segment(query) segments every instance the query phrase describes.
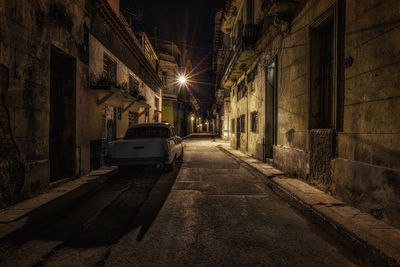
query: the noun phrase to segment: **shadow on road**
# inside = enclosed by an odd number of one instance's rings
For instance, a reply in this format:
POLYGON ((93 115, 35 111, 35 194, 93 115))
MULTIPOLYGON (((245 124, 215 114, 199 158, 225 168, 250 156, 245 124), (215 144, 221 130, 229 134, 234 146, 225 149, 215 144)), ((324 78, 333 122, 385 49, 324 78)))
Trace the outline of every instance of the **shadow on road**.
POLYGON ((42 220, 40 224, 19 231, 0 245, 0 262, 8 255, 16 253, 21 249, 25 251, 24 244, 35 243, 41 244, 41 240, 51 241, 57 247, 49 248, 36 248, 45 254, 47 249, 51 249, 47 255, 41 256, 46 259, 56 254, 62 254, 65 249, 76 249, 104 247, 114 244, 125 234, 141 226, 137 240, 141 240, 149 229, 166 201, 180 169, 181 163, 177 163, 175 170, 171 172, 162 172, 156 168, 136 169, 125 169, 118 172, 109 179, 99 191, 88 199, 82 199, 72 207, 61 212, 55 216, 42 220))
POLYGON ((147 199, 142 206, 139 211, 134 220, 133 224, 128 231, 131 231, 139 227, 141 227, 139 232, 136 238, 136 241, 141 241, 153 223, 164 204, 167 199, 176 180, 181 164, 179 163, 174 171, 170 173, 162 175, 150 192, 147 199))
MULTIPOLYGON (((157 216, 168 196, 175 181, 180 168, 180 164, 178 164, 173 172, 166 173, 159 170, 151 169, 146 170, 141 176, 130 181, 131 186, 123 192, 104 209, 91 221, 87 222, 87 226, 74 238, 72 242, 68 242, 67 246, 76 248, 83 247, 87 248, 92 247, 108 246, 117 242, 124 234, 141 226, 137 240, 141 240, 148 230, 157 216)), ((109 181, 115 183, 125 179, 130 179, 132 170, 126 169, 117 174, 115 178, 109 181)))

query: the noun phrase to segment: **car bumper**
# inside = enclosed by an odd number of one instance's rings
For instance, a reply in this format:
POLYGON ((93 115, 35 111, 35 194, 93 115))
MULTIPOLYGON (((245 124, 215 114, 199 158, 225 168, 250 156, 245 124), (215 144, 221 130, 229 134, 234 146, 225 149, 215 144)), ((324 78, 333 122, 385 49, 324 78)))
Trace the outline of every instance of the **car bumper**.
POLYGON ((168 159, 163 157, 158 157, 156 158, 133 158, 113 159, 109 159, 108 162, 109 165, 118 166, 132 166, 143 165, 162 164, 168 164, 168 159))

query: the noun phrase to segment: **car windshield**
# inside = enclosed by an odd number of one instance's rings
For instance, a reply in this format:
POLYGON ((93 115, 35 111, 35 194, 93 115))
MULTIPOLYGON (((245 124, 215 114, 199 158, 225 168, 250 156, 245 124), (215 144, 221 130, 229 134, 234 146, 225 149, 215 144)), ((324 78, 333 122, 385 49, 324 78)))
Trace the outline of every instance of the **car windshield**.
POLYGON ((138 127, 136 128, 132 128, 127 130, 126 134, 124 139, 130 139, 149 138, 168 138, 169 136, 169 129, 164 127, 138 127))

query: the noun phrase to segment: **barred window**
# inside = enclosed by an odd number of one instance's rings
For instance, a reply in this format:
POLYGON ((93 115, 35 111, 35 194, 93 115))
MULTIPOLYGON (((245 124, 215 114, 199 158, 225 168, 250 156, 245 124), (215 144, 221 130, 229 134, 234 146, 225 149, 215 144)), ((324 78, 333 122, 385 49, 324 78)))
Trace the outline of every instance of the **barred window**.
POLYGON ((116 82, 117 63, 104 53, 103 60, 103 71, 109 78, 111 80, 115 82, 116 82))
POLYGON ((139 113, 137 112, 133 112, 129 111, 129 127, 131 127, 136 124, 138 124, 139 120, 139 113))
POLYGON ((240 120, 240 132, 244 133, 245 131, 245 115, 241 115, 240 120))
POLYGON ((130 95, 132 95, 134 97, 138 97, 139 89, 139 84, 138 80, 137 80, 131 75, 129 75, 129 91, 130 95))
POLYGON ((255 112, 251 112, 250 116, 251 124, 251 132, 257 132, 258 130, 258 112, 254 111, 255 112))

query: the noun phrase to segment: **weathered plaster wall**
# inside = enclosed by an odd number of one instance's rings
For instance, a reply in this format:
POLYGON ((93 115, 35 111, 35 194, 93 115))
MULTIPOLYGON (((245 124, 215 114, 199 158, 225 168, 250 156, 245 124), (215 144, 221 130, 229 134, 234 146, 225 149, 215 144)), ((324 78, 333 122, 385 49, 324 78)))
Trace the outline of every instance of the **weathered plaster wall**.
POLYGON ((309 0, 291 23, 288 31, 282 32, 275 37, 258 58, 261 67, 254 81, 254 92, 248 91, 248 97, 237 101, 237 89, 234 85, 231 91, 231 104, 230 119, 235 118, 235 132, 229 138, 232 146, 236 148, 236 117, 246 113, 246 126, 250 128, 249 113, 259 109, 259 129, 257 133, 242 134, 241 148, 258 157, 258 146, 264 136, 265 67, 276 57, 277 61, 277 98, 278 102, 277 121, 277 145, 274 146, 273 162, 287 173, 299 176, 346 201, 394 224, 399 225, 400 219, 400 194, 398 189, 400 182, 400 61, 400 6, 398 0, 368 0, 342 1, 344 8, 344 62, 339 62, 339 68, 342 72, 343 99, 339 100, 337 106, 338 111, 343 110, 343 118, 338 112, 339 120, 334 132, 327 132, 323 130, 309 131, 309 76, 310 52, 310 26, 338 1, 332 0, 309 0))
POLYGON ((398 1, 394 0, 382 1, 374 0, 358 1, 347 1, 346 12, 345 51, 345 58, 353 58, 353 64, 345 69, 345 78, 344 119, 343 132, 339 132, 337 138, 337 154, 338 158, 332 161, 333 192, 345 200, 370 212, 376 216, 393 222, 400 226, 400 195, 399 191, 400 177, 400 77, 400 6, 398 1))
POLYGON ((162 112, 162 120, 163 122, 167 122, 172 125, 174 124, 174 106, 173 101, 163 99, 162 112))
POLYGON ((76 85, 75 128, 76 143, 75 147, 76 161, 76 165, 75 176, 87 173, 90 167, 90 143, 85 137, 86 133, 91 130, 91 122, 88 115, 91 111, 88 104, 93 98, 88 94, 89 65, 89 28, 91 24, 90 17, 85 8, 85 1, 81 0, 76 2, 52 1, 50 4, 50 17, 51 23, 50 40, 52 45, 60 49, 67 54, 73 57, 76 61, 76 85))
POLYGON ((257 68, 255 79, 250 83, 248 83, 248 112, 247 116, 248 124, 248 131, 249 135, 248 140, 248 152, 259 160, 263 160, 263 142, 265 131, 265 111, 264 113, 265 106, 264 102, 265 94, 265 75, 264 66, 261 64, 256 64, 251 67, 257 68), (258 128, 256 132, 251 132, 251 118, 250 116, 251 112, 257 112, 258 116, 258 128))
POLYGON ((279 167, 292 174, 306 178, 309 171, 309 150, 308 112, 309 92, 308 85, 309 29, 310 25, 330 7, 336 1, 330 0, 310 0, 296 18, 293 19, 289 32, 279 34, 263 52, 263 61, 267 63, 277 56, 277 99, 278 103, 277 118, 277 144, 274 148, 274 161, 279 167))
MULTIPOLYGON (((17 200, 37 193, 42 189, 47 187, 49 182, 49 142, 50 50, 51 44, 83 61, 87 60, 87 47, 85 43, 83 27, 86 17, 83 11, 84 1, 65 2, 61 1, 33 1, 19 0, 15 1, 0 1, 0 63, 9 69, 9 86, 5 96, 5 105, 10 114, 5 119, 7 129, 0 136, 4 148, 8 147, 0 157, 5 157, 6 153, 13 155, 15 164, 23 164, 18 168, 6 167, 11 163, 6 160, 1 160, 3 167, 2 178, 2 190, 1 205, 7 205, 17 200), (12 181, 9 185, 7 181, 12 181)), ((77 76, 77 89, 85 83, 81 81, 81 76, 77 76)))
POLYGON ((338 134, 338 156, 348 159, 395 168, 400 168, 400 122, 399 118, 400 110, 400 45, 400 30, 399 26, 400 14, 399 2, 395 0, 382 1, 374 0, 367 1, 348 1, 346 15, 345 56, 355 59, 352 65, 345 69, 345 92, 343 133, 338 134))
MULTIPOLYGON (((343 130, 338 130, 336 138, 336 158, 331 161, 331 178, 313 182, 324 184, 323 189, 328 190, 340 198, 377 216, 395 223, 400 221, 400 211, 398 187, 400 179, 399 173, 400 165, 400 108, 400 65, 398 60, 400 56, 400 32, 399 27, 400 15, 398 1, 387 1, 369 0, 367 1, 345 1, 345 59, 353 58, 353 64, 344 68, 344 101, 343 130)), ((265 52, 265 58, 271 58, 275 53, 278 57, 278 144, 274 149, 274 161, 281 168, 290 173, 306 178, 310 176, 310 149, 311 144, 308 128, 308 75, 309 25, 336 1, 320 0, 310 1, 294 20, 289 34, 280 34, 265 52)), ((319 150, 315 143, 312 149, 319 150)))
POLYGON ((221 120, 221 128, 222 126, 221 136, 223 139, 224 140, 228 141, 230 137, 231 133, 231 126, 230 107, 230 99, 226 99, 224 100, 223 111, 223 120, 221 120))

